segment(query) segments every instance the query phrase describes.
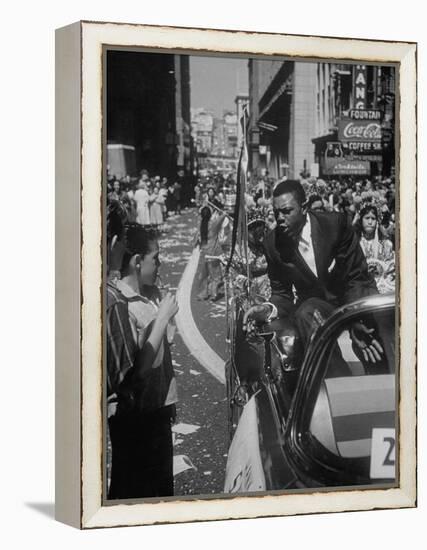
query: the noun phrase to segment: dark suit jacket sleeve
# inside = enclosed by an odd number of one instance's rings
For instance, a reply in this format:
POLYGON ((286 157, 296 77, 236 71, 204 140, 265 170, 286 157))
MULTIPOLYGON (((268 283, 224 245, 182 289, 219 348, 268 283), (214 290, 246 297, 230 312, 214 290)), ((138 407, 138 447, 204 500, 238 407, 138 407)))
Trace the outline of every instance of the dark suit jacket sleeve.
POLYGON ((342 289, 342 294, 341 299, 343 303, 348 303, 363 297, 378 293, 374 278, 368 271, 367 263, 359 242, 359 239, 350 223, 343 214, 339 219, 339 238, 336 246, 335 255, 336 264, 333 273, 335 284, 337 289, 342 289))
POLYGON ((272 259, 271 255, 266 250, 267 268, 268 276, 270 281, 271 289, 271 296, 270 301, 274 304, 277 309, 279 318, 288 317, 292 315, 294 308, 293 302, 294 300, 291 282, 286 280, 283 272, 280 268, 280 264, 272 259))

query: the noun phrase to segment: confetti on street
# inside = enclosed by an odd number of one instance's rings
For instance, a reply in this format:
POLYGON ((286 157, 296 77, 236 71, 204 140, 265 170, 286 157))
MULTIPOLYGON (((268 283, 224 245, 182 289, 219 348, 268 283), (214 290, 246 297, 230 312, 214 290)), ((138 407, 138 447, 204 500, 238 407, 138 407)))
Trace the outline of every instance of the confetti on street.
POLYGON ((200 426, 182 423, 179 423, 172 427, 172 431, 183 435, 187 435, 195 432, 200 429, 200 426))
POLYGON ((190 469, 194 470, 198 470, 197 469, 192 462, 188 456, 184 455, 175 455, 173 458, 173 475, 176 476, 183 472, 184 472, 190 469))

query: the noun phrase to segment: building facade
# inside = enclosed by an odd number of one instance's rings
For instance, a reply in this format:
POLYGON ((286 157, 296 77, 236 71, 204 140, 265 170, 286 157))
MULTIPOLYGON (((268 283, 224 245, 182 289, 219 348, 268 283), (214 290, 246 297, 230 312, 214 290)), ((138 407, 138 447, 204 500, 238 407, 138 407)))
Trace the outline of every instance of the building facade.
POLYGON ((146 169, 152 174, 174 178, 180 168, 192 173, 192 146, 190 130, 190 85, 188 56, 115 50, 107 52, 106 116, 107 120, 107 161, 110 165, 110 173, 114 175, 115 167, 113 154, 108 160, 108 151, 115 151, 118 145, 124 146, 124 150, 133 151, 133 160, 122 168, 131 176, 137 176, 142 169, 146 169))
POLYGON ((212 149, 214 141, 214 117, 211 112, 203 108, 198 108, 194 109, 191 109, 191 130, 194 142, 198 152, 206 154, 210 153, 212 149))
POLYGON ((175 92, 176 118, 177 154, 177 171, 183 170, 188 177, 193 173, 194 157, 194 152, 193 139, 191 133, 191 112, 190 99, 191 95, 190 84, 190 69, 189 56, 183 55, 174 55, 174 66, 176 87, 175 92))
POLYGON ((224 111, 222 118, 215 118, 211 112, 203 108, 192 109, 192 134, 195 147, 195 161, 197 168, 199 174, 216 173, 220 173, 227 174, 235 171, 236 161, 239 151, 237 144, 238 140, 237 133, 237 113, 229 111, 224 111))
POLYGON ((237 113, 233 112, 225 112, 223 118, 222 123, 224 140, 225 148, 225 156, 230 157, 238 157, 238 117, 237 113))
POLYGON ((242 119, 244 110, 246 109, 249 115, 249 95, 247 94, 239 93, 235 99, 236 108, 237 128, 237 147, 239 151, 243 141, 243 129, 240 122, 242 119))
POLYGON ((249 159, 250 171, 256 178, 267 175, 277 180, 283 177, 294 178, 306 177, 310 175, 328 177, 343 175, 388 176, 394 173, 394 142, 395 70, 393 66, 371 66, 352 64, 319 63, 250 59, 249 64, 249 159))
POLYGON ((395 107, 395 69, 391 66, 375 66, 351 64, 331 64, 321 63, 317 65, 316 86, 316 132, 313 139, 316 160, 321 176, 330 177, 341 175, 353 176, 389 176, 394 173, 395 153, 394 139, 395 107))
POLYGON ((250 171, 255 177, 267 175, 278 180, 283 177, 298 178, 308 170, 314 161, 314 146, 311 140, 315 131, 315 95, 316 65, 312 63, 296 63, 292 61, 263 60, 251 59, 249 63, 249 108, 250 114, 249 131, 250 171))

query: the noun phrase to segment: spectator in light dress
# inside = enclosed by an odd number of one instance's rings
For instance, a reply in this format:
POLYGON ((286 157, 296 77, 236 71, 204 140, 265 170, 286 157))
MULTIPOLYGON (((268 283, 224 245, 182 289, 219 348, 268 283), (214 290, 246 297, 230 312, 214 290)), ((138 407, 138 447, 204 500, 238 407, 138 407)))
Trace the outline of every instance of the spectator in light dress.
POLYGON ((156 229, 160 229, 163 223, 163 211, 162 211, 164 204, 164 199, 158 187, 155 187, 153 191, 153 196, 152 194, 153 199, 150 205, 150 219, 151 225, 155 227, 156 229))
POLYGON ((138 187, 135 193, 134 199, 136 204, 137 216, 136 220, 138 224, 145 226, 150 225, 149 199, 149 195, 147 190, 147 186, 145 182, 140 180, 138 187))

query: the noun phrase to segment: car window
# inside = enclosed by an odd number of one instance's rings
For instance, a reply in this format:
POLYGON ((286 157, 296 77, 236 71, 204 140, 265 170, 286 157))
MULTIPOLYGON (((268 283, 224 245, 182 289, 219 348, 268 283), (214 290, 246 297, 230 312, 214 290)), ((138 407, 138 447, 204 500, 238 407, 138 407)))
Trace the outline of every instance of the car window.
POLYGON ((395 478, 394 460, 396 395, 395 388, 395 325, 394 310, 361 315, 353 318, 332 335, 322 365, 323 376, 309 425, 309 431, 320 444, 337 457, 348 459, 369 459, 370 478, 395 478), (375 351, 371 353, 372 345, 375 351))

